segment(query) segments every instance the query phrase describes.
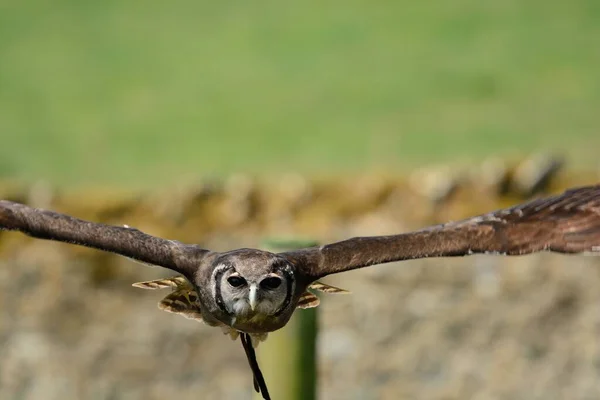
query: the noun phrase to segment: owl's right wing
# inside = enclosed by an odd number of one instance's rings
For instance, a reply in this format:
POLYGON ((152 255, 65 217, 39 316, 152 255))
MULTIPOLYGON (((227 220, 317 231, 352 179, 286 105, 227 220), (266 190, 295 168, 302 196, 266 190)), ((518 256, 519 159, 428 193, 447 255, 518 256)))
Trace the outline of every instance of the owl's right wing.
POLYGON ((166 297, 158 303, 158 308, 164 311, 181 315, 189 319, 193 319, 199 321, 203 321, 202 314, 198 301, 198 296, 196 291, 192 289, 191 290, 182 288, 175 291, 166 296, 166 297))
POLYGON ((34 208, 21 204, 0 199, 0 230, 15 230, 36 238, 58 241, 80 245, 118 254, 144 263, 164 267, 177 272, 187 277, 191 277, 197 269, 200 261, 210 252, 195 245, 188 245, 176 241, 164 239, 144 233, 139 230, 125 226, 114 226, 82 220, 63 214, 34 208))

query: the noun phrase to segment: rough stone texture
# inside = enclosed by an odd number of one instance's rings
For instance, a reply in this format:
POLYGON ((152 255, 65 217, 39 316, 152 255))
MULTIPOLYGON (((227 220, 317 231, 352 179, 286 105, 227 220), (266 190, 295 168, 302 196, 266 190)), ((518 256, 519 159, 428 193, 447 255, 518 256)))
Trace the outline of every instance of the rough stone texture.
MULTIPOLYGON (((431 259, 379 266, 330 277, 328 282, 353 291, 349 296, 323 296, 320 311, 321 332, 319 338, 319 394, 322 399, 600 399, 600 257, 540 254, 509 259, 495 256, 477 256, 458 259, 431 259)), ((65 399, 250 399, 252 394, 250 373, 240 343, 231 341, 218 330, 156 309, 156 303, 164 293, 143 291, 130 287, 132 282, 170 275, 167 270, 146 268, 125 259, 73 246, 30 239, 16 233, 0 232, 0 399, 44 400, 65 399)), ((242 246, 258 246, 260 237, 298 233, 323 240, 342 239, 350 236, 399 232, 448 218, 454 219, 505 205, 484 197, 458 193, 453 204, 432 204, 388 182, 370 182, 370 188, 348 182, 345 196, 335 196, 323 187, 303 183, 303 191, 294 191, 281 184, 285 199, 266 195, 247 180, 232 181, 226 189, 198 190, 192 198, 145 197, 110 202, 100 213, 72 198, 58 197, 52 206, 85 218, 115 223, 128 223, 150 233, 199 243, 218 250, 242 246), (81 204, 72 211, 67 204, 81 204)))

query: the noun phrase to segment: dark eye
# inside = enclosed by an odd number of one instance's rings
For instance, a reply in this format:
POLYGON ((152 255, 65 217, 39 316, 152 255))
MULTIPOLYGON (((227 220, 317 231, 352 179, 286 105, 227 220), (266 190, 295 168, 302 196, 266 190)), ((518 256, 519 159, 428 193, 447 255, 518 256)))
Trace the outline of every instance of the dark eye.
POLYGON ((244 278, 237 276, 230 276, 227 280, 230 285, 234 287, 239 287, 245 284, 246 282, 244 278))
POLYGON ((260 282, 260 286, 265 289, 275 289, 281 285, 281 279, 277 277, 270 277, 265 279, 260 282))

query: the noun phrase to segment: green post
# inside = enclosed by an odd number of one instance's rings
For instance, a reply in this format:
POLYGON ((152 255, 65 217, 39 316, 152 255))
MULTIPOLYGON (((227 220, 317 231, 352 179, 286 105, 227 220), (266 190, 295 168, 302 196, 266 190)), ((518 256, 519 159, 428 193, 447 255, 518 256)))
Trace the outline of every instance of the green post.
MULTIPOLYGON (((317 308, 301 310, 296 310, 289 323, 283 328, 275 332, 271 332, 266 342, 261 343, 257 350, 258 361, 273 400, 316 400, 316 338, 318 329, 317 308)), ((264 240, 264 247, 270 251, 279 252, 318 245, 315 241, 285 240, 264 240)), ((263 399, 260 395, 255 393, 255 399, 263 399)))

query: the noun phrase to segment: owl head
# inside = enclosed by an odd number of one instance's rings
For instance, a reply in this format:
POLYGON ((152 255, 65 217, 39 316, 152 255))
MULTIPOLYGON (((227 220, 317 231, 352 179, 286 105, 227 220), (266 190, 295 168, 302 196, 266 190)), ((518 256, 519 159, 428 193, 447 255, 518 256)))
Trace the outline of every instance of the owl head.
POLYGON ((292 300, 296 284, 293 269, 285 259, 272 253, 257 250, 241 249, 223 254, 214 261, 215 267, 212 274, 213 288, 213 296, 218 306, 237 319, 247 319, 257 317, 277 316, 287 308, 292 300))

